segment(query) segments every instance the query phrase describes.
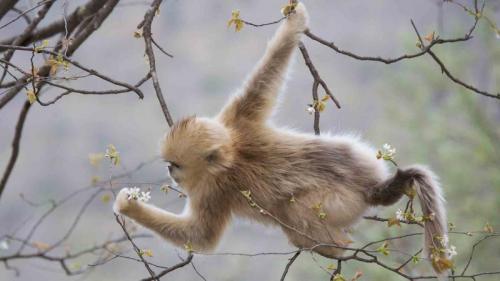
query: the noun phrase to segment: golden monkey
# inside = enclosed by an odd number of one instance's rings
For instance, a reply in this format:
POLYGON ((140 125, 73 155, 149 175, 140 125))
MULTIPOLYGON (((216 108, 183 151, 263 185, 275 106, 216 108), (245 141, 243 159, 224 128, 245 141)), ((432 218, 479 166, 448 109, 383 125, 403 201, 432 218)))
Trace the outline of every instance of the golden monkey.
POLYGON ((385 161, 377 160, 375 150, 356 138, 345 136, 318 136, 287 131, 273 126, 267 122, 271 114, 286 75, 287 68, 297 47, 302 33, 307 29, 308 17, 304 5, 299 3, 294 12, 285 20, 269 43, 263 57, 247 79, 242 88, 214 118, 187 118, 176 123, 166 135, 161 146, 162 157, 170 164, 168 168, 173 179, 184 188, 189 198, 184 212, 178 215, 136 200, 128 200, 125 189, 118 194, 114 207, 115 212, 123 214, 178 246, 190 243, 196 251, 210 250, 215 247, 232 215, 246 217, 263 223, 280 226, 292 244, 300 248, 307 248, 328 257, 339 257, 351 239, 346 230, 359 220, 370 206, 391 205, 399 200, 408 186, 414 186, 421 203, 423 214, 434 218, 425 223, 425 248, 430 254, 434 248, 446 247, 442 241, 446 233, 446 218, 441 190, 432 172, 420 166, 399 169, 394 176, 390 176, 385 161))

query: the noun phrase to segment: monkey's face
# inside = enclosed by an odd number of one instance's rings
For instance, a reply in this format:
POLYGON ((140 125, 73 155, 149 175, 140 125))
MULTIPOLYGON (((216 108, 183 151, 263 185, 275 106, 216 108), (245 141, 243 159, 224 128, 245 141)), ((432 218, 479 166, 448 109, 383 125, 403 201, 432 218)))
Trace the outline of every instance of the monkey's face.
POLYGON ((204 180, 208 176, 212 176, 228 168, 231 164, 232 157, 231 142, 230 136, 228 130, 222 125, 215 121, 210 119, 190 117, 182 120, 175 124, 170 131, 165 137, 161 145, 161 151, 163 159, 167 162, 169 174, 174 180, 182 186, 188 189, 195 186, 204 180))

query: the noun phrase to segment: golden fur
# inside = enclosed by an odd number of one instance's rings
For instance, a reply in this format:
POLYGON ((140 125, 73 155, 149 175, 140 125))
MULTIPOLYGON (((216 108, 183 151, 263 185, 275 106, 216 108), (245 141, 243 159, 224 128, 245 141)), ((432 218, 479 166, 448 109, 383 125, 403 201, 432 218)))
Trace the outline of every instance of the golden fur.
POLYGON ((273 127, 267 123, 286 75, 287 68, 303 31, 307 28, 307 13, 303 4, 298 4, 295 12, 286 19, 270 42, 264 55, 238 94, 231 100, 215 118, 187 118, 178 122, 166 136, 162 145, 162 157, 170 163, 171 177, 186 190, 189 198, 184 214, 177 215, 136 200, 128 200, 124 190, 117 197, 114 209, 157 233, 167 240, 179 246, 189 243, 198 251, 214 249, 232 214, 281 227, 291 243, 300 248, 310 248, 327 257, 336 257, 342 253, 342 247, 349 244, 350 238, 346 230, 360 219, 369 206, 394 204, 402 195, 403 187, 413 181, 424 204, 424 214, 435 213, 436 221, 426 223, 427 251, 436 243, 434 237, 446 234, 446 222, 440 190, 431 173, 419 166, 400 171, 391 178, 384 161, 376 159, 374 149, 354 138, 346 136, 317 136, 292 132, 273 127), (331 246, 315 246, 319 244, 328 244, 331 246))

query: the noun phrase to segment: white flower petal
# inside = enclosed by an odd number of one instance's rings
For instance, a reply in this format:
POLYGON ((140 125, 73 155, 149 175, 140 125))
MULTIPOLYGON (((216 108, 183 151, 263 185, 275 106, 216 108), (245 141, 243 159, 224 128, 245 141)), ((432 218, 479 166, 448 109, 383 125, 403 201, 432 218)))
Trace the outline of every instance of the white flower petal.
POLYGON ((151 198, 150 191, 146 191, 148 192, 141 192, 141 194, 139 198, 140 201, 144 202, 148 202, 151 198))
POLYGON ((400 209, 399 208, 396 212, 396 218, 399 220, 405 220, 404 214, 402 210, 400 209))
POLYGON ((451 259, 452 257, 457 255, 456 247, 454 245, 450 245, 450 246, 446 251, 448 254, 451 259))
POLYGON ((140 189, 136 187, 132 187, 134 188, 128 188, 126 192, 127 192, 128 198, 126 199, 131 200, 133 199, 136 200, 139 198, 140 194, 140 189))

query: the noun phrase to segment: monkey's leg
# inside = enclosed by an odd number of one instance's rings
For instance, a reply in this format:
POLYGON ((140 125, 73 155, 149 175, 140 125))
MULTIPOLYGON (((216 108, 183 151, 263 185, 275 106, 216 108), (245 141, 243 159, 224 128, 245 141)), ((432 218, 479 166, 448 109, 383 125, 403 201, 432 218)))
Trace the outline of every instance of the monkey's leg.
POLYGON ((410 182, 413 176, 412 174, 402 170, 398 169, 396 174, 392 177, 382 182, 376 186, 370 189, 367 198, 368 203, 375 205, 382 205, 386 206, 391 205, 397 202, 403 195, 406 188, 408 188, 410 182))
POLYGON ((294 230, 283 227, 283 230, 292 244, 300 249, 309 249, 323 256, 330 258, 336 258, 341 257, 344 251, 343 247, 345 247, 351 242, 350 236, 340 228, 335 228, 329 227, 327 234, 325 229, 316 231, 308 231, 308 237, 294 230), (313 238, 318 241, 315 241, 309 238, 313 238), (315 233, 310 235, 309 232, 315 233), (334 241, 331 241, 333 237, 334 241))

